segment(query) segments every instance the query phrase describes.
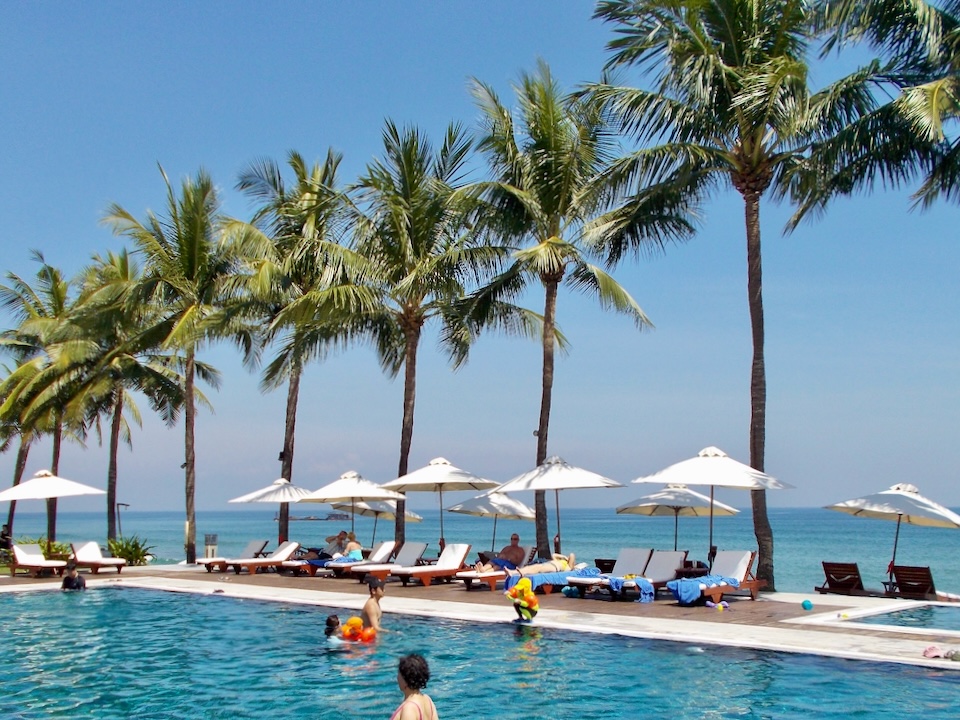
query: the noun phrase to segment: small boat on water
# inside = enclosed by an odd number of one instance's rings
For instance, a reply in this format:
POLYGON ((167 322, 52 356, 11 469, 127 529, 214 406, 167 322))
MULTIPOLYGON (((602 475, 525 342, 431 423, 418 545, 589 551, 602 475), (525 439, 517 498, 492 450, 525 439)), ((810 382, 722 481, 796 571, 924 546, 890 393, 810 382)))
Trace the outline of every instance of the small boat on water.
MULTIPOLYGON (((289 516, 289 521, 344 521, 350 519, 350 515, 346 513, 336 512, 330 512, 325 517, 313 516, 289 516)), ((279 521, 279 515, 274 517, 274 521, 279 521)))

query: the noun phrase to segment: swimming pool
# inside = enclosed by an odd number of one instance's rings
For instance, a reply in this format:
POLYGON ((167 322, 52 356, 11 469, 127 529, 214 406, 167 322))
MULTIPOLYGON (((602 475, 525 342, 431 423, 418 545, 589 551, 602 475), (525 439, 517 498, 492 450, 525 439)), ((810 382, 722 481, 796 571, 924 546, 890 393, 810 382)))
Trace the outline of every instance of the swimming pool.
POLYGON ((950 605, 919 604, 915 607, 889 612, 868 615, 856 618, 856 622, 860 623, 923 629, 928 630, 932 629, 956 632, 960 632, 960 604, 950 605))
MULTIPOLYGON (((116 587, 79 593, 29 592, 2 594, 0 604, 7 640, 0 689, 0 717, 22 720, 82 716, 100 718, 272 718, 387 718, 401 697, 396 685, 396 659, 414 650, 427 656, 435 676, 428 689, 444 718, 581 718, 599 713, 613 718, 658 712, 679 720, 698 718, 901 718, 905 713, 935 717, 952 716, 960 690, 960 675, 948 671, 715 647, 698 648, 681 644, 508 625, 487 625, 390 615, 388 632, 374 645, 351 646, 344 652, 328 652, 321 637, 327 608, 116 587)), ((344 619, 351 612, 335 609, 344 619)))

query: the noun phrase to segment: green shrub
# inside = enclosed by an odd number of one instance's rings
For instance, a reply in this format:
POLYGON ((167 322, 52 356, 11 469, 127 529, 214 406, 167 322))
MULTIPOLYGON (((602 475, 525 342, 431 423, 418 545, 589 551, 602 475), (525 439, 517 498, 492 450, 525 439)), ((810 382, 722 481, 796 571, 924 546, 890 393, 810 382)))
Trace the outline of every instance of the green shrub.
POLYGON ((146 541, 141 539, 137 536, 133 536, 128 538, 121 537, 113 540, 108 540, 108 547, 112 556, 125 559, 130 566, 142 566, 148 564, 152 557, 151 552, 154 547, 146 545, 146 541))

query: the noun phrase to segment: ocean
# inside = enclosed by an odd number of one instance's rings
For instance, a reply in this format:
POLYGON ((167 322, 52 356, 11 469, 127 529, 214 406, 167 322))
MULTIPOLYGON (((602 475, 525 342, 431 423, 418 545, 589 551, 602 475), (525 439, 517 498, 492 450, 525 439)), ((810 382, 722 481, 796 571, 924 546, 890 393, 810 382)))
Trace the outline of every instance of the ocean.
MULTIPOLYGON (((809 593, 824 581, 821 561, 858 562, 867 587, 880 589, 892 551, 897 522, 859 518, 819 508, 768 508, 775 544, 774 554, 776 587, 779 591, 809 593)), ((595 558, 613 558, 623 546, 672 549, 674 544, 674 518, 618 515, 611 509, 566 508, 561 504, 562 550, 575 553, 579 559, 592 563, 595 558)), ((930 566, 939 590, 960 593, 960 530, 901 525, 897 556, 898 564, 930 566)), ((215 536, 216 553, 227 557, 239 553, 251 538, 270 539, 269 549, 277 545, 276 506, 265 506, 257 510, 197 511, 197 553, 204 556, 206 535, 215 536)), ((184 512, 122 512, 120 523, 124 537, 138 536, 151 546, 157 563, 176 563, 184 560, 184 512)), ((446 541, 472 543, 471 561, 477 551, 490 549, 493 544, 494 520, 447 512, 443 518, 446 541)), ((105 545, 106 521, 102 513, 59 512, 56 538, 62 542, 96 541, 105 545)), ((738 515, 714 519, 714 543, 721 549, 757 549, 749 508, 738 515)), ((342 521, 291 521, 289 538, 309 547, 323 546, 325 537, 352 526, 350 520, 342 521)), ((709 522, 707 518, 680 518, 678 548, 689 550, 690 560, 706 560, 709 522)), ((424 522, 406 524, 407 539, 429 543, 427 555, 438 553, 439 510, 419 510, 424 522)), ((38 537, 46 533, 46 515, 42 512, 18 512, 15 519, 14 538, 38 537)), ((522 544, 534 544, 533 522, 498 520, 496 528, 496 548, 507 544, 511 532, 518 532, 522 544)), ((354 526, 359 540, 369 547, 374 537, 374 519, 357 517, 354 526)), ((393 538, 393 522, 380 520, 376 527, 376 540, 393 538)), ((556 515, 550 506, 550 536, 556 532, 556 515)), ((308 513, 323 517, 327 511, 312 507, 308 513)), ((293 505, 291 515, 306 514, 293 505)))

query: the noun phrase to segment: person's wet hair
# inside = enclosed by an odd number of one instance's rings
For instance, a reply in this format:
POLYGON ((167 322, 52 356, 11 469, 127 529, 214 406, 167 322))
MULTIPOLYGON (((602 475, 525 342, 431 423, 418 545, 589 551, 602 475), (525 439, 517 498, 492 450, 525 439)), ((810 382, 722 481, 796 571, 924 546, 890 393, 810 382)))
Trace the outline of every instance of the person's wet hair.
POLYGON ((427 687, 430 677, 430 671, 426 660, 420 654, 411 654, 401 658, 399 662, 399 672, 408 686, 415 690, 421 690, 427 687))
POLYGON ((329 636, 333 634, 340 625, 339 617, 335 614, 331 614, 333 615, 328 616, 326 620, 325 635, 329 637, 329 636))

